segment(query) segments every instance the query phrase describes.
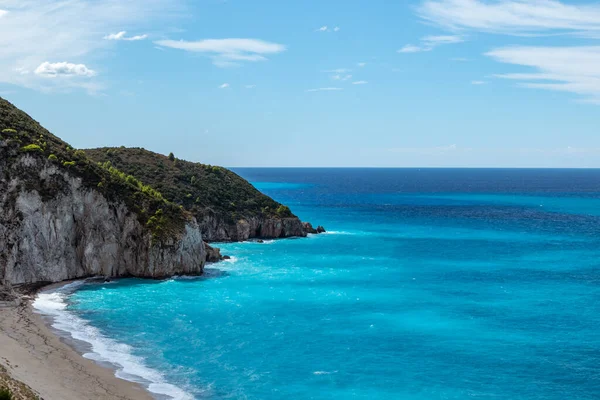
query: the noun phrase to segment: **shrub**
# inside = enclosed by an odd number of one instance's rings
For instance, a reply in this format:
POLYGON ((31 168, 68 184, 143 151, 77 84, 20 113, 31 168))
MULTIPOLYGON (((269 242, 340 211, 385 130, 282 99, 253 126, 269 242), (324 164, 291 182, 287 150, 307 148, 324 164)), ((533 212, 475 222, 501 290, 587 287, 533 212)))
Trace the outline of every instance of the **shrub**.
POLYGON ((71 167, 76 165, 75 161, 64 161, 63 164, 64 167, 71 167))
POLYGON ((175 159, 175 157, 173 153, 171 153, 173 152, 169 153, 168 157, 170 161, 174 161, 175 159))
POLYGON ((292 215, 290 208, 287 206, 281 205, 277 208, 276 213, 276 214, 282 217, 291 217, 292 215))
POLYGON ((58 159, 56 155, 52 154, 51 153, 48 157, 48 161, 49 160, 54 162, 59 160, 58 159))
POLYGON ((82 160, 86 158, 86 155, 84 151, 82 150, 77 150, 76 152, 75 150, 74 157, 75 157, 82 160))
POLYGON ((35 144, 31 144, 21 148, 21 151, 26 152, 37 152, 42 153, 43 151, 41 147, 39 145, 35 144))
POLYGON ((7 128, 2 130, 2 133, 16 133, 18 132, 14 129, 10 128, 7 128))
POLYGON ((12 394, 10 390, 6 388, 0 388, 0 400, 12 400, 13 398, 12 394))

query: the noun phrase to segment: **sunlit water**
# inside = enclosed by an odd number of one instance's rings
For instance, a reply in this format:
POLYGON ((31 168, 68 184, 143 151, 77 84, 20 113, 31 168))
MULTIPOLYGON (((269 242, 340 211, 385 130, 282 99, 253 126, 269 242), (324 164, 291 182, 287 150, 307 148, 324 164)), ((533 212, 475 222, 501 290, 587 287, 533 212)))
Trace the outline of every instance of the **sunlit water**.
POLYGON ((115 364, 121 377, 142 382, 165 398, 190 399, 557 399, 600 399, 600 171, 470 170, 342 170, 246 169, 237 171, 274 198, 291 206, 301 218, 329 228, 329 233, 302 239, 220 245, 233 260, 208 266, 206 277, 152 282, 130 279, 104 284, 76 284, 59 292, 42 294, 36 305, 56 317, 55 326, 92 345, 86 357, 115 364))

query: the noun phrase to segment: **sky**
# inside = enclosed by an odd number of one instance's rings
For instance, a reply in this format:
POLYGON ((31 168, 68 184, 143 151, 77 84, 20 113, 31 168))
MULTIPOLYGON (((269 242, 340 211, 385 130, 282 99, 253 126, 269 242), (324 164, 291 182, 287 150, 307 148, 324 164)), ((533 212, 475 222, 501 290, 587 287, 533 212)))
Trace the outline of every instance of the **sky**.
POLYGON ((232 167, 600 167, 600 0, 350 0, 0 0, 0 95, 28 113, 48 129, 77 148, 113 146, 143 147, 163 154, 174 153, 178 158, 232 167))

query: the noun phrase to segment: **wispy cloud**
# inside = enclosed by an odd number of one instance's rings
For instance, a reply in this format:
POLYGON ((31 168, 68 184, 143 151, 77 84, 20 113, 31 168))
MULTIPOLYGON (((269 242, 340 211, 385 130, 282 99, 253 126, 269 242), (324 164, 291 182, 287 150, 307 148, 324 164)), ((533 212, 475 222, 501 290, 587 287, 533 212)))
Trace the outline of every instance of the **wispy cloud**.
POLYGON ((57 77, 92 77, 96 75, 96 72, 90 69, 84 64, 76 64, 65 62, 49 63, 51 62, 44 62, 35 69, 34 73, 39 76, 54 78, 57 77))
POLYGON ((340 74, 344 74, 352 71, 351 69, 343 68, 339 68, 335 69, 322 71, 328 73, 340 74))
POLYGON ((339 91, 343 90, 343 88, 335 87, 322 87, 324 88, 319 88, 306 90, 306 92, 312 92, 329 91, 339 91))
POLYGON ((315 29, 315 32, 338 32, 342 29, 338 26, 336 26, 332 28, 330 28, 326 25, 324 25, 319 28, 315 29))
POLYGON ((250 84, 252 85, 245 85, 245 88, 248 89, 252 89, 256 88, 256 85, 254 84, 250 84))
POLYGON ((368 84, 368 81, 362 80, 358 81, 355 81, 351 83, 354 85, 361 85, 368 84))
POLYGON ((399 53, 415 53, 425 51, 430 51, 431 49, 432 48, 426 49, 422 47, 409 44, 407 44, 397 51, 399 53))
POLYGON ((230 87, 229 83, 224 83, 218 87, 221 89, 225 89, 230 87))
POLYGON ((352 77, 352 75, 350 74, 342 75, 340 74, 336 74, 331 77, 333 80, 346 81, 351 79, 352 77))
POLYGON ((430 51, 439 46, 443 45, 460 43, 464 41, 464 38, 460 36, 450 35, 441 35, 439 36, 426 36, 420 39, 420 45, 407 44, 397 51, 400 53, 409 53, 426 52, 430 51))
POLYGON ((568 92, 582 96, 585 102, 600 104, 600 46, 560 47, 537 47, 519 46, 495 49, 485 54, 500 62, 532 68, 533 72, 502 74, 497 77, 519 81, 521 86, 529 88, 568 92))
POLYGON ((149 36, 146 34, 127 37, 126 35, 127 31, 120 31, 120 32, 112 34, 110 34, 104 37, 105 40, 112 40, 119 41, 117 40, 130 41, 138 41, 146 39, 149 36))
POLYGON ((105 0, 101 1, 89 0, 50 1, 46 0, 0 0, 1 15, 0 20, 0 83, 16 85, 38 90, 67 90, 77 88, 95 92, 106 86, 98 75, 92 79, 68 79, 57 71, 56 79, 47 79, 53 71, 52 67, 42 67, 39 74, 33 73, 45 63, 54 64, 61 62, 74 65, 84 65, 89 72, 100 68, 97 64, 103 60, 93 54, 111 46, 111 42, 103 39, 101 32, 118 32, 123 25, 137 30, 149 28, 157 20, 163 20, 171 17, 182 4, 182 0, 105 0))
POLYGON ((365 67, 367 64, 366 62, 359 62, 361 63, 357 63, 357 66, 361 68, 365 67))
POLYGON ((256 39, 230 38, 225 39, 208 39, 196 41, 172 40, 161 40, 154 43, 160 46, 192 52, 204 53, 209 55, 216 66, 225 67, 238 65, 243 61, 252 62, 263 61, 267 60, 266 55, 276 54, 285 51, 286 47, 283 45, 256 39))
POLYGON ((450 29, 465 29, 519 35, 524 34, 536 34, 556 31, 600 35, 600 7, 599 3, 585 4, 570 4, 555 0, 498 0, 494 1, 472 0, 427 0, 422 2, 418 10, 419 15, 424 19, 450 29))
POLYGON ((484 85, 488 83, 486 81, 478 80, 474 80, 470 82, 472 83, 470 84, 475 85, 484 85))

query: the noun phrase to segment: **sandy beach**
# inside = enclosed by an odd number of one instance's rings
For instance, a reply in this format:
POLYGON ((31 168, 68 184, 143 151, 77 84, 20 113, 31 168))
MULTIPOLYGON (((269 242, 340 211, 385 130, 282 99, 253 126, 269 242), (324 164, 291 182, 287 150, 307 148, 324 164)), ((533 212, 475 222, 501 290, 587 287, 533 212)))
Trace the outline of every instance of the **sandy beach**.
POLYGON ((0 306, 0 386, 9 385, 18 399, 35 399, 34 394, 45 400, 108 400, 112 399, 129 400, 152 400, 150 394, 137 384, 122 380, 114 376, 114 371, 102 367, 83 357, 59 339, 44 322, 40 315, 33 312, 29 302, 24 301, 19 306, 0 306))

